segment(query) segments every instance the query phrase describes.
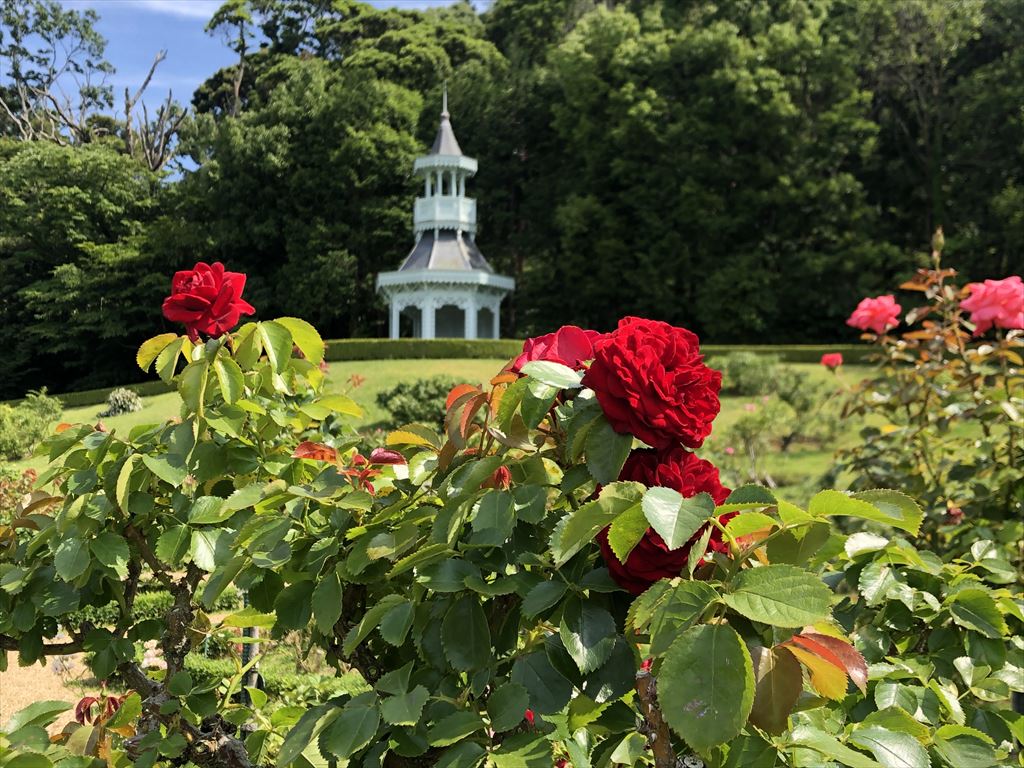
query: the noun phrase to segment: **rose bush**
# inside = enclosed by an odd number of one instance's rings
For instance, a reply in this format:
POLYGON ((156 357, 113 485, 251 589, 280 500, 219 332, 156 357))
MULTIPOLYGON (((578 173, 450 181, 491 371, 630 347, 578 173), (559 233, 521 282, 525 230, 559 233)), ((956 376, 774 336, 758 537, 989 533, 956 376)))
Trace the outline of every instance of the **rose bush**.
POLYGON ((385 451, 364 458, 346 423, 360 413, 350 398, 321 393, 323 343, 308 323, 283 318, 257 322, 200 343, 169 333, 143 344, 137 361, 174 385, 182 403, 179 419, 116 433, 75 424, 50 437, 41 449, 53 462, 0 537, 0 648, 17 651, 22 663, 84 650, 98 679, 117 679, 130 690, 113 714, 70 725, 50 740, 42 729, 61 708, 48 702, 15 718, 0 741, 0 761, 37 765, 194 765, 526 767, 640 765, 673 768, 696 754, 714 768, 766 765, 890 766, 893 752, 913 766, 995 765, 1006 759, 1022 724, 1006 712, 1004 696, 1015 684, 1010 656, 998 657, 1021 634, 1024 618, 996 560, 979 550, 977 563, 944 566, 892 534, 917 535, 923 512, 911 499, 893 491, 821 492, 803 509, 753 485, 725 492, 713 468, 686 451, 704 437, 717 410, 718 377, 705 367, 693 333, 632 317, 594 347, 594 361, 576 368, 543 358, 504 368, 486 386, 460 385, 449 394, 443 431, 411 423, 389 434, 385 451), (184 666, 189 651, 215 632, 259 627, 266 643, 300 630, 337 670, 336 686, 287 705, 245 682, 254 660, 222 679, 196 679, 184 666), (919 629, 943 634, 934 642, 978 661, 936 664, 937 686, 916 682, 932 670, 900 661, 919 629), (161 583, 174 599, 164 616, 140 621, 132 607, 141 582, 161 583), (886 533, 881 542, 840 534, 830 523, 836 516, 857 519, 886 533), (632 559, 657 580, 636 598, 619 585, 632 559), (248 593, 249 606, 224 616, 212 615, 217 599, 231 585, 248 593), (106 627, 73 620, 83 609, 116 606, 117 619, 106 627), (166 670, 143 669, 146 643, 158 642, 166 670))

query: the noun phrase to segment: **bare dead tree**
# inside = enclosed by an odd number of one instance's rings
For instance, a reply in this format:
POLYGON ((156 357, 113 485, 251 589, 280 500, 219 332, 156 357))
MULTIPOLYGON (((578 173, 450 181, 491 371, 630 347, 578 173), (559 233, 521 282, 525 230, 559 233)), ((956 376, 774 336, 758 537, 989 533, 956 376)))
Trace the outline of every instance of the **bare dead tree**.
POLYGON ((125 144, 128 155, 137 159, 153 172, 161 170, 173 156, 173 141, 188 112, 187 108, 181 108, 173 99, 173 93, 169 90, 166 99, 157 110, 155 116, 151 119, 147 106, 141 99, 149 86, 157 68, 167 55, 166 49, 157 53, 143 82, 133 95, 126 86, 124 94, 125 144), (140 118, 135 115, 140 107, 142 113, 140 118))

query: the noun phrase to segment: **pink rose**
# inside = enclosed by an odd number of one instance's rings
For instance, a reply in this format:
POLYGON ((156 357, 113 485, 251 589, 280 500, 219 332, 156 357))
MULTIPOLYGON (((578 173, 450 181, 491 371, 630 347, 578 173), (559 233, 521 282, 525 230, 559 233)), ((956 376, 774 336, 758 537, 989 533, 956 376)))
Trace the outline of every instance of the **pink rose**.
POLYGON ((577 370, 583 367, 584 363, 594 357, 593 343, 604 336, 596 331, 582 329, 576 326, 566 325, 552 333, 528 339, 524 342, 523 352, 513 361, 513 370, 518 372, 526 363, 539 360, 559 363, 577 370))
POLYGON ((1024 285, 1020 276, 1015 275, 1001 280, 986 279, 983 283, 971 283, 966 286, 971 295, 961 302, 961 308, 971 313, 970 321, 976 326, 975 336, 981 335, 993 326, 1006 329, 1024 329, 1024 285))
POLYGON ((881 334, 899 324, 899 317, 902 309, 896 302, 893 295, 885 295, 873 298, 866 298, 861 301, 846 322, 850 326, 865 331, 870 330, 877 334, 881 334))
POLYGON ((843 364, 843 358, 841 353, 827 353, 822 355, 820 363, 831 370, 834 370, 843 364))

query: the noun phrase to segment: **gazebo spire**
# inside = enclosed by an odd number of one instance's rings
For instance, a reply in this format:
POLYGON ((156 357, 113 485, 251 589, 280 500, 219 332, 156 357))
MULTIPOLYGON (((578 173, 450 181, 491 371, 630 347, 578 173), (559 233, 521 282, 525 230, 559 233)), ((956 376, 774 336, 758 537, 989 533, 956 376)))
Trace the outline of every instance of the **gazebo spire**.
POLYGON ((448 103, 447 80, 445 80, 443 84, 443 99, 442 110, 441 115, 442 119, 449 119, 450 117, 448 110, 448 103))

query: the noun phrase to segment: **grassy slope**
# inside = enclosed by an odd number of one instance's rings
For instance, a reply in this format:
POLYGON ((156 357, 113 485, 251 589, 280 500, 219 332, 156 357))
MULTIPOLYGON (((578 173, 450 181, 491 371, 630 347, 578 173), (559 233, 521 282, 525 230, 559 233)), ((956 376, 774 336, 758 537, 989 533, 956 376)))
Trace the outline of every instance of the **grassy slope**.
MULTIPOLYGON (((486 359, 416 359, 337 362, 331 364, 327 389, 349 393, 365 410, 364 424, 380 423, 388 416, 376 403, 376 394, 398 382, 444 374, 472 383, 485 383, 504 366, 505 361, 486 359), (351 389, 349 379, 354 373, 366 379, 357 389, 351 389)), ((781 478, 808 477, 815 478, 824 472, 830 465, 832 450, 808 450, 795 446, 789 452, 768 457, 765 464, 771 473, 781 478)), ((102 419, 109 429, 125 431, 138 424, 157 422, 175 414, 177 396, 173 393, 144 398, 145 408, 140 412, 102 419)), ((716 421, 711 443, 721 449, 716 440, 741 413, 743 406, 752 398, 738 397, 723 397, 722 412, 716 421)), ((95 421, 102 406, 94 405, 66 410, 61 420, 69 422, 95 421)), ((834 375, 817 364, 792 364, 818 380, 830 380, 834 375)), ((840 374, 840 381, 848 386, 857 382, 868 369, 851 366, 840 374)), ((32 457, 13 464, 18 468, 34 467, 38 469, 46 465, 43 457, 32 457)), ((857 436, 855 428, 840 437, 839 444, 847 444, 857 436)))

